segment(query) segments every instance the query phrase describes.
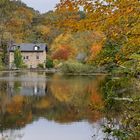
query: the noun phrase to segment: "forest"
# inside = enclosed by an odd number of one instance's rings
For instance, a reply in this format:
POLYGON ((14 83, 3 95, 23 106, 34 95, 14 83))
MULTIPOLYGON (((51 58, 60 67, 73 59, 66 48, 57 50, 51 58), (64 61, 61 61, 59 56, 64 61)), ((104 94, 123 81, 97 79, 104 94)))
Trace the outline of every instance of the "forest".
POLYGON ((134 75, 138 75, 140 70, 140 2, 137 0, 101 0, 61 0, 56 6, 54 11, 49 11, 43 14, 40 13, 32 8, 29 7, 25 4, 19 0, 0 0, 0 48, 1 52, 0 61, 0 65, 1 69, 7 65, 8 61, 8 48, 9 44, 13 43, 45 43, 49 46, 49 51, 47 55, 47 66, 57 68, 61 66, 62 71, 71 73, 75 72, 80 73, 105 72, 120 73, 124 73, 134 75))

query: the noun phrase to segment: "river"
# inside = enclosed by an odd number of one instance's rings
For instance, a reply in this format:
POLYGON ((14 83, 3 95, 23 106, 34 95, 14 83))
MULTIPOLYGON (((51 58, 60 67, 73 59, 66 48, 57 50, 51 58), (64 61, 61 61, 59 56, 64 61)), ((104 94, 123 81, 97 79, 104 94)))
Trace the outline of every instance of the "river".
MULTIPOLYGON (((109 127, 117 129, 121 129, 122 125, 121 119, 120 115, 124 108, 120 109, 121 104, 117 102, 112 101, 113 94, 108 102, 108 92, 111 96, 111 88, 105 83, 113 83, 114 79, 119 79, 121 78, 101 75, 89 76, 66 76, 59 74, 48 74, 44 72, 2 72, 0 75, 0 139, 3 140, 70 140, 104 140, 102 139, 118 140, 118 138, 107 133, 107 128, 109 127)), ((131 88, 134 86, 130 82, 130 80, 123 80, 115 82, 113 91, 118 93, 117 99, 119 97, 126 97, 131 98, 139 93, 139 88, 131 88), (128 85, 129 82, 131 86, 127 87, 122 85, 128 85), (133 95, 131 94, 133 90, 133 95)))

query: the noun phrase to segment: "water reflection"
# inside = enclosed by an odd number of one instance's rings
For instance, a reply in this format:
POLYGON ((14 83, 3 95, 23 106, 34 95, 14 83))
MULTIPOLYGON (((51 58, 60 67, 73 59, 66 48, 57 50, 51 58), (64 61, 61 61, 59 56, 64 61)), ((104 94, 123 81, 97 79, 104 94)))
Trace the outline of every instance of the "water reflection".
POLYGON ((0 139, 4 139, 6 140, 9 138, 14 140, 18 139, 25 140, 37 139, 41 138, 43 140, 49 139, 54 140, 72 139, 81 140, 101 140, 104 138, 112 140, 116 140, 117 138, 110 135, 113 134, 111 129, 113 128, 115 130, 115 134, 125 136, 117 130, 124 128, 131 128, 132 130, 139 130, 139 128, 132 129, 132 123, 129 127, 123 124, 122 119, 128 117, 127 114, 128 112, 130 116, 135 113, 137 117, 134 119, 133 125, 139 121, 139 102, 132 103, 126 102, 115 101, 114 98, 127 97, 133 97, 139 93, 139 82, 134 82, 134 79, 125 78, 114 78, 106 76, 100 76, 88 77, 76 76, 48 75, 45 73, 30 72, 26 73, 18 73, 11 72, 0 74, 0 139), (131 106, 131 110, 125 107, 131 106), (103 132, 103 131, 107 131, 108 135, 103 132))
POLYGON ((20 130, 16 130, 12 132, 10 132, 10 130, 4 133, 3 136, 6 136, 10 138, 16 136, 16 140, 39 140, 37 139, 46 140, 46 139, 53 140, 72 140, 70 139, 84 140, 89 139, 87 140, 92 140, 92 126, 89 124, 85 122, 79 122, 68 125, 62 124, 64 125, 61 125, 57 123, 49 121, 48 121, 45 119, 41 118, 37 121, 36 121, 30 125, 30 124, 28 125, 24 128, 19 131, 20 130))
POLYGON ((35 82, 29 81, 30 82, 26 81, 22 81, 24 82, 18 81, 12 81, 10 82, 9 83, 9 89, 11 89, 11 93, 14 95, 15 94, 19 94, 25 96, 34 96, 32 95, 44 96, 45 94, 45 89, 46 87, 45 82, 37 81, 33 81, 35 82))
POLYGON ((36 73, 31 72, 27 73, 7 73, 1 74, 0 79, 0 123, 1 137, 9 137, 15 139, 39 139, 35 134, 39 137, 43 139, 55 139, 59 140, 66 139, 89 140, 92 139, 93 131, 96 127, 93 130, 92 122, 96 123, 101 130, 100 120, 102 119, 102 113, 100 112, 104 106, 104 102, 101 94, 98 88, 101 82, 104 78, 104 76, 92 77, 76 77, 57 75, 47 75, 44 73, 36 73), (40 117, 43 118, 45 119, 40 119, 40 117))

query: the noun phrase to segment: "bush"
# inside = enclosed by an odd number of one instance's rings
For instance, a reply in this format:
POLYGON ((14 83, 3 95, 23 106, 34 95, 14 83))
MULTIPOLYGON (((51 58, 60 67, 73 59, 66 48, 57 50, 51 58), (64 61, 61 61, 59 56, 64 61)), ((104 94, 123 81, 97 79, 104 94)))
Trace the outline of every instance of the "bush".
POLYGON ((25 64, 24 63, 21 67, 21 68, 26 69, 29 67, 25 64))
POLYGON ((47 59, 46 62, 46 68, 53 68, 54 66, 53 60, 49 59, 47 59))
POLYGON ((37 64, 39 65, 36 67, 41 68, 43 69, 44 68, 44 64, 40 63, 41 64, 37 64))
POLYGON ((137 75, 140 70, 140 67, 139 62, 134 61, 136 60, 128 60, 130 61, 126 61, 113 70, 111 72, 115 74, 127 74, 133 76, 137 75))
POLYGON ((0 70, 2 70, 4 68, 3 65, 1 57, 0 58, 0 70))
POLYGON ((96 69, 92 66, 80 63, 76 62, 65 62, 62 66, 61 68, 62 72, 67 73, 93 73, 95 70, 96 69))

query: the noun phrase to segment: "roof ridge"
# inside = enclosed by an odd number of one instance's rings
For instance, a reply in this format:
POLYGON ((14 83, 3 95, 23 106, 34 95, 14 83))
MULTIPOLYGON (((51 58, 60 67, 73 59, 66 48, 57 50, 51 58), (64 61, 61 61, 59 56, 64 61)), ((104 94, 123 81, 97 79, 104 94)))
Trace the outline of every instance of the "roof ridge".
POLYGON ((15 50, 15 47, 21 46, 19 47, 21 51, 45 51, 47 46, 47 44, 44 43, 18 43, 18 44, 17 43, 13 44, 13 47, 10 48, 10 51, 14 51, 15 50), (34 48, 37 45, 40 48, 37 50, 34 49, 34 48), (14 47, 14 46, 16 46, 14 47))

